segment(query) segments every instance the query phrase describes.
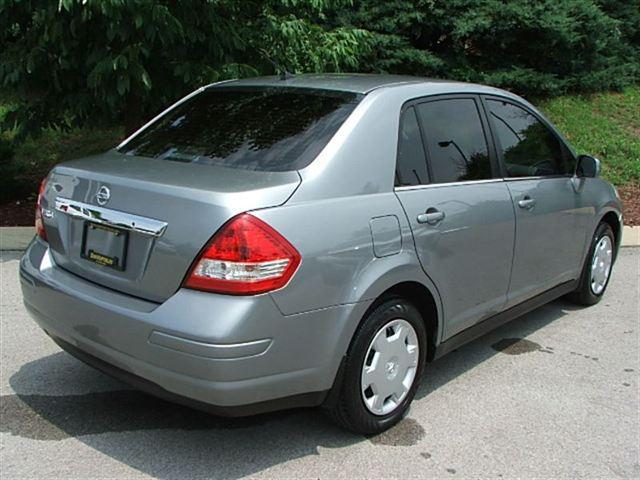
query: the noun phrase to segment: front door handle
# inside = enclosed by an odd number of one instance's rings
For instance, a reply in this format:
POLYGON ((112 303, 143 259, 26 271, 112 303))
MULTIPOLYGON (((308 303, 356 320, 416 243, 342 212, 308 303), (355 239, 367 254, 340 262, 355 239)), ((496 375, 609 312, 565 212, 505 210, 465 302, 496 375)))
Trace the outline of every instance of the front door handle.
POLYGON ((445 213, 434 208, 429 208, 426 212, 418 215, 417 218, 418 223, 423 224, 435 225, 439 222, 445 218, 445 213))
POLYGON ((528 196, 525 196, 524 198, 518 201, 518 206, 523 209, 530 210, 534 208, 536 204, 536 200, 528 196))

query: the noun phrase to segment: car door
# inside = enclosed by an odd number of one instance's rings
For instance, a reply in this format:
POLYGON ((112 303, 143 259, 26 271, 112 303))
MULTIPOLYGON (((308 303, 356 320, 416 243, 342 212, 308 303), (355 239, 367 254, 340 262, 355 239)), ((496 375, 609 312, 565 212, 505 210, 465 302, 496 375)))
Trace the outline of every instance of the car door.
POLYGON ((506 302, 512 259, 514 238, 514 213, 509 191, 501 178, 495 178, 497 166, 485 134, 487 126, 476 96, 435 97, 412 102, 404 107, 401 116, 396 179, 396 194, 403 206, 412 230, 416 251, 423 269, 436 286, 442 299, 444 312, 443 335, 447 338, 501 310, 506 302))
POLYGON ((573 156, 551 128, 534 112, 515 101, 497 97, 485 97, 484 102, 507 186, 512 196, 516 218, 516 235, 513 267, 507 307, 511 306, 564 282, 577 278, 580 272, 581 257, 586 239, 581 217, 585 215, 579 190, 575 188, 572 178, 575 166, 573 156))

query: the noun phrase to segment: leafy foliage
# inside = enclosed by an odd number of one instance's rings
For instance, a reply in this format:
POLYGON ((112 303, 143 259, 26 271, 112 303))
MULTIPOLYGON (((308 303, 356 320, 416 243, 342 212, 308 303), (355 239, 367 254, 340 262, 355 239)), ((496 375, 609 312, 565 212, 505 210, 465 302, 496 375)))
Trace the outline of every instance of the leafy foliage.
POLYGON ((328 0, 258 0, 249 2, 228 0, 184 0, 180 1, 116 0, 6 0, 0 7, 0 85, 18 93, 27 103, 6 117, 11 121, 16 121, 28 131, 38 129, 44 121, 71 124, 89 118, 110 122, 123 121, 129 131, 139 126, 142 118, 200 85, 230 78, 274 72, 273 64, 282 65, 294 72, 355 69, 360 55, 367 47, 367 34, 362 30, 344 26, 331 29, 321 25, 325 9, 341 3, 328 0))
POLYGON ((0 94, 10 96, 9 102, 0 98, 0 155, 8 157, 14 143, 47 128, 69 129, 87 125, 106 127, 123 124, 127 133, 138 127, 144 120, 197 86, 225 79, 282 72, 285 68, 292 72, 356 71, 402 73, 488 83, 531 96, 620 89, 640 80, 640 0, 324 0, 0 0, 0 94))
POLYGON ((569 91, 593 91, 605 89, 618 89, 640 79, 640 2, 634 0, 450 0, 443 2, 432 0, 396 0, 384 2, 377 0, 357 0, 354 9, 343 12, 332 21, 368 29, 371 33, 373 48, 362 63, 371 71, 390 71, 486 83, 511 89, 523 94, 536 95, 554 95, 569 91))
POLYGON ((15 142, 15 131, 5 131, 0 134, 0 203, 18 199, 23 199, 34 195, 38 188, 39 183, 55 164, 71 159, 82 157, 106 151, 123 139, 123 131, 118 128, 107 128, 99 129, 87 127, 67 128, 46 127, 36 136, 29 135, 19 142, 15 142))

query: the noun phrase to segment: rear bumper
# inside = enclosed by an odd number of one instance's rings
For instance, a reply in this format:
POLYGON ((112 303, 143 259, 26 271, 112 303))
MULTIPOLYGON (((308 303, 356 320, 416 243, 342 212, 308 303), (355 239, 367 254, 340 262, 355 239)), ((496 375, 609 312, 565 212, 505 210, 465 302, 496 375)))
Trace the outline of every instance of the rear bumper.
POLYGON ((54 265, 46 244, 36 239, 25 253, 19 268, 25 306, 37 323, 65 349, 87 363, 155 395, 225 414, 239 415, 294 406, 309 406, 319 404, 332 384, 357 322, 367 307, 367 303, 338 306, 295 315, 283 316, 269 295, 238 297, 210 294, 182 289, 161 305, 121 294, 86 281, 54 265))
POLYGON ((170 401, 208 412, 217 415, 234 417, 253 415, 288 408, 304 407, 320 405, 327 398, 328 391, 313 392, 244 405, 222 407, 203 402, 171 392, 152 382, 115 366, 89 354, 57 337, 50 337, 63 349, 78 359, 102 372, 154 396, 170 401))

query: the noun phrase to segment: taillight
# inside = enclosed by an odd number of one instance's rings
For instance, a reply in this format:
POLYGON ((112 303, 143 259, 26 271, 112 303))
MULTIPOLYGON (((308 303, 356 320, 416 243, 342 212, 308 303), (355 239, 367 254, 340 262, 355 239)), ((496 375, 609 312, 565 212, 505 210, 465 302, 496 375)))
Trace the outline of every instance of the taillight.
POLYGON ((184 287, 194 289, 227 294, 246 295, 268 292, 282 287, 287 284, 295 272, 301 260, 300 254, 285 238, 263 221, 247 213, 243 213, 232 218, 214 235, 196 261, 184 283, 184 287))
POLYGON ((39 189, 36 206, 35 213, 35 222, 36 234, 41 238, 46 241, 47 240, 46 233, 43 222, 42 213, 42 207, 41 205, 45 190, 47 182, 47 176, 41 181, 39 189))

